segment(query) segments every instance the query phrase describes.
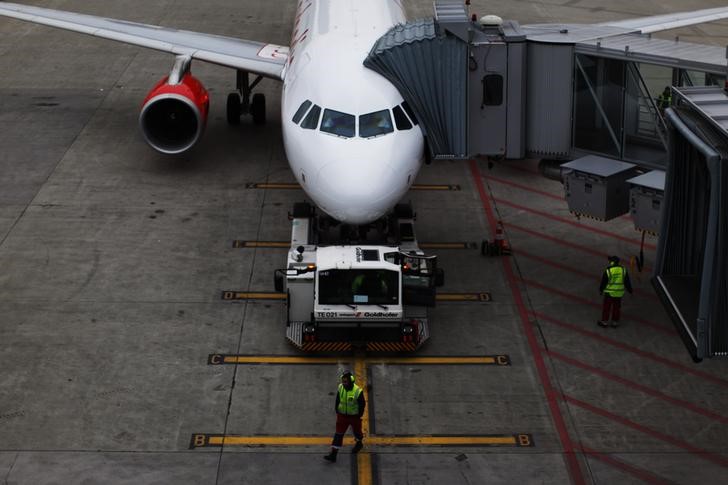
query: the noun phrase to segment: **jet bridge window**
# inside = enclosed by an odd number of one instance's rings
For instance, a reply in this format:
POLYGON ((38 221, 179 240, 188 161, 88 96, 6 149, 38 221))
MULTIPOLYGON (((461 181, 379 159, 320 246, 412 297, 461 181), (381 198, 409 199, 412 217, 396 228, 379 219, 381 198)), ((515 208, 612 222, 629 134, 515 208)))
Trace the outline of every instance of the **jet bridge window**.
POLYGON ((498 106, 502 104, 503 100, 503 77, 499 74, 490 74, 483 77, 482 81, 483 95, 481 106, 498 106))
POLYGON ((359 304, 378 305, 397 305, 399 301, 399 283, 398 272, 389 270, 371 269, 344 270, 333 269, 318 272, 319 287, 318 291, 320 304, 339 305, 355 305, 359 304))
POLYGON ((392 111, 394 116, 395 124, 398 130, 408 130, 412 128, 412 124, 409 120, 400 106, 395 106, 392 111))
POLYGON ((391 117, 389 110, 383 110, 379 111, 361 115, 359 118, 359 136, 363 138, 369 138, 382 135, 393 132, 394 130, 391 117))
POLYGON ((320 119, 321 108, 317 105, 313 105, 313 106, 304 119, 301 125, 302 128, 307 129, 315 129, 318 127, 319 117, 320 119))
POLYGON ((292 121, 296 124, 298 124, 303 116, 307 111, 312 104, 313 103, 309 100, 305 100, 300 106, 294 115, 292 119, 292 121))
POLYGON ((349 138, 355 136, 355 116, 329 109, 325 109, 323 115, 321 126, 321 131, 343 137, 349 138))

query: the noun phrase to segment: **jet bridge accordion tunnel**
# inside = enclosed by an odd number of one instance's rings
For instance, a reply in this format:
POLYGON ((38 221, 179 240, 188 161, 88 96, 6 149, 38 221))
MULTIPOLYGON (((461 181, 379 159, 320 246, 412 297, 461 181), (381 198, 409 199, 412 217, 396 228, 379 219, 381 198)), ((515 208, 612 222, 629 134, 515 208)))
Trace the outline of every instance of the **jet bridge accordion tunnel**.
POLYGON ((430 157, 436 159, 463 159, 476 155, 503 156, 507 158, 523 158, 525 150, 526 37, 515 22, 507 22, 499 26, 473 28, 462 3, 435 2, 436 18, 422 19, 395 26, 377 41, 364 61, 364 65, 385 77, 395 85, 414 112, 426 139, 430 157))
POLYGON ((664 209, 653 284, 668 311, 693 359, 697 362, 706 357, 728 356, 728 241, 728 132, 719 129, 701 114, 678 102, 677 106, 667 111, 670 137, 670 165, 667 172, 664 209))

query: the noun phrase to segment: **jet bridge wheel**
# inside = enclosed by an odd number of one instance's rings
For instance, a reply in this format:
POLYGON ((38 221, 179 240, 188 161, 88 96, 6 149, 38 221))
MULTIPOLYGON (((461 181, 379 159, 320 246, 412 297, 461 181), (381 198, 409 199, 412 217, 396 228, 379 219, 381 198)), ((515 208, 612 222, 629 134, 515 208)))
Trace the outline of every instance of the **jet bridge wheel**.
POLYGON ((258 125, 262 125, 266 123, 266 104, 265 97, 263 93, 256 93, 252 95, 252 100, 250 110, 253 120, 254 124, 258 125))
POLYGON ((227 120, 230 125, 236 125, 240 124, 240 118, 242 113, 241 96, 236 92, 230 92, 227 98, 227 120))

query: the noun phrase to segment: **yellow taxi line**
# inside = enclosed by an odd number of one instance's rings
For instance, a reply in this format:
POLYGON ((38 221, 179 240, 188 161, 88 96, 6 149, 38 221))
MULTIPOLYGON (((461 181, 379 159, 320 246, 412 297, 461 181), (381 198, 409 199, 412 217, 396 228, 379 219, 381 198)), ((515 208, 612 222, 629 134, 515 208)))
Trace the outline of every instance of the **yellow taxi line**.
POLYGON ((367 405, 364 410, 364 413, 362 417, 362 431, 365 437, 368 439, 369 431, 369 412, 370 404, 368 392, 366 362, 361 358, 356 358, 354 366, 354 373, 356 380, 356 384, 361 387, 367 405))
MULTIPOLYGON (((223 291, 222 296, 222 300, 251 300, 255 299, 262 300, 284 300, 288 297, 285 293, 271 292, 251 292, 223 291)), ((477 293, 437 293, 436 300, 441 302, 448 301, 473 302, 487 302, 491 301, 491 295, 487 292, 481 292, 477 293)))
MULTIPOLYGON (((527 434, 518 434, 520 435, 459 436, 367 436, 364 441, 371 446, 471 446, 475 445, 490 446, 496 445, 507 446, 532 446, 531 436, 527 434)), ((257 445, 284 446, 325 446, 330 444, 331 438, 327 436, 229 436, 213 435, 206 438, 206 442, 201 439, 195 441, 196 446, 253 446, 257 445)), ((350 446, 354 444, 354 438, 348 435, 344 440, 344 446, 350 446)), ((206 435, 194 435, 200 437, 206 435)))
POLYGON ((360 452, 357 457, 357 485, 371 485, 373 482, 373 475, 371 455, 366 452, 360 452))
POLYGON ((227 364, 336 364, 347 360, 331 357, 299 357, 255 356, 241 356, 227 355, 225 356, 212 356, 211 358, 211 363, 216 364, 224 363, 227 364), (212 360, 213 357, 218 357, 217 361, 212 360))
POLYGON ((461 357, 453 356, 413 357, 391 357, 387 358, 373 357, 353 359, 345 357, 285 356, 230 355, 218 354, 210 354, 208 362, 213 365, 228 364, 299 364, 303 365, 330 364, 337 364, 355 361, 356 374, 359 385, 361 386, 361 379, 366 380, 366 365, 384 364, 389 365, 510 365, 509 355, 482 356, 465 356, 461 357))

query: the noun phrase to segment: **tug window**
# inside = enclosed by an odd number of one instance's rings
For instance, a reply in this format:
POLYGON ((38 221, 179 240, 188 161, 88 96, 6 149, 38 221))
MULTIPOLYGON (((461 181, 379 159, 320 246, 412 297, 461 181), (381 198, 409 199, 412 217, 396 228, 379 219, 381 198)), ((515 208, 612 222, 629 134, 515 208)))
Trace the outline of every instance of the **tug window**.
POLYGON ((315 129, 318 127, 319 117, 320 119, 321 108, 317 105, 313 105, 313 106, 304 119, 301 125, 302 128, 307 129, 315 129))
POLYGON ((343 137, 349 138, 355 136, 355 117, 350 114, 344 113, 329 109, 325 109, 323 115, 321 126, 321 131, 343 137))
POLYGON ((380 305, 397 305, 399 301, 399 275, 396 271, 367 269, 345 270, 331 269, 318 273, 318 287, 319 303, 326 305, 355 305, 359 304, 380 305))
POLYGON ((298 124, 303 116, 312 104, 312 102, 308 100, 305 100, 300 106, 294 115, 292 119, 292 121, 296 124, 298 124))
POLYGON ((369 138, 389 133, 394 131, 389 110, 383 110, 379 111, 361 115, 359 118, 359 136, 363 138, 369 138))

